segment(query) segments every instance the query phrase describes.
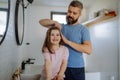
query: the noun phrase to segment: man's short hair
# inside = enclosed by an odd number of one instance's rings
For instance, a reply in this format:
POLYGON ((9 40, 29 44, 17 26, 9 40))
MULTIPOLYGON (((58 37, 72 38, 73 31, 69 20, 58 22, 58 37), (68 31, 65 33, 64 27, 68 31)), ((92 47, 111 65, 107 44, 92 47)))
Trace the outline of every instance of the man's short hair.
POLYGON ((81 9, 82 10, 83 9, 83 5, 80 1, 76 0, 74 0, 68 5, 70 6, 77 7, 81 9))

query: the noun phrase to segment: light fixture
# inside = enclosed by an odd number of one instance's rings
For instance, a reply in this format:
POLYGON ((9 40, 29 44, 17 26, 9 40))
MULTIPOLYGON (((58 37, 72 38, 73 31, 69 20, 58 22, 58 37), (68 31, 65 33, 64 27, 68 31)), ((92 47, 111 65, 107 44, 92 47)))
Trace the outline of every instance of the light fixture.
POLYGON ((30 4, 32 4, 33 0, 27 0, 28 2, 26 6, 24 4, 24 8, 28 8, 26 7, 30 4))

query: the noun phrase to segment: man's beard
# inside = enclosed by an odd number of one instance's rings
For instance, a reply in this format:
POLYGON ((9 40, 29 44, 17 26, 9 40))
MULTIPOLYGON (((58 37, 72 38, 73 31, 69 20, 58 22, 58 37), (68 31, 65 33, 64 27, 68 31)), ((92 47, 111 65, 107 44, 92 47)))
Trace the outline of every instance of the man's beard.
POLYGON ((71 25, 77 22, 78 21, 78 17, 77 19, 74 19, 70 16, 66 16, 67 25, 68 24, 70 24, 71 25))

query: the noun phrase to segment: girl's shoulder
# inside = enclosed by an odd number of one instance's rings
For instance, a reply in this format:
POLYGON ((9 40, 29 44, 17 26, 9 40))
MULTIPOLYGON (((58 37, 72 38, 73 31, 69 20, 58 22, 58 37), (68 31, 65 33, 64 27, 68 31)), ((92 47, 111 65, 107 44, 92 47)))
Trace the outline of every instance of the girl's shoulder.
POLYGON ((44 52, 44 53, 49 52, 49 51, 47 47, 45 47, 43 48, 44 52))
POLYGON ((61 47, 61 51, 64 56, 68 56, 69 55, 69 51, 67 47, 63 45, 61 47))
POLYGON ((65 47, 67 46, 61 45, 61 48, 66 50, 67 49, 69 48, 65 47))

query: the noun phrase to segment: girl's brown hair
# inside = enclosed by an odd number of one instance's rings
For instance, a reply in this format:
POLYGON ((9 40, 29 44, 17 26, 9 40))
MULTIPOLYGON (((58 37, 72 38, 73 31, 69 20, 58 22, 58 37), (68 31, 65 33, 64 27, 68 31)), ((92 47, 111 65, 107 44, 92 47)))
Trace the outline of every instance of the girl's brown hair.
MULTIPOLYGON (((46 47, 50 53, 53 54, 53 51, 52 53, 51 48, 50 37, 52 30, 58 30, 60 34, 60 35, 62 38, 61 33, 61 32, 59 28, 55 27, 52 27, 48 29, 46 33, 46 37, 42 48, 42 51, 44 54, 46 47)), ((62 40, 61 38, 60 44, 62 44, 62 40)))

